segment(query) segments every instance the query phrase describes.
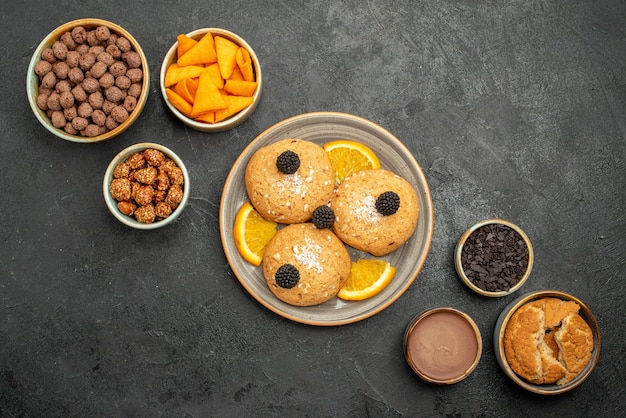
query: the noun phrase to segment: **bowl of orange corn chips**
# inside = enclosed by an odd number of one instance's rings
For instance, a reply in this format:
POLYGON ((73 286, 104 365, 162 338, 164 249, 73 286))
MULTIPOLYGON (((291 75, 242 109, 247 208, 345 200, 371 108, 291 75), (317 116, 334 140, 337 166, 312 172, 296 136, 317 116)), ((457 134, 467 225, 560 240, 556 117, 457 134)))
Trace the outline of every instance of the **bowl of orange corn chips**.
POLYGON ((204 28, 176 36, 176 41, 166 54, 161 67, 160 78, 161 91, 166 104, 176 117, 188 126, 203 132, 221 132, 235 127, 247 119, 259 103, 262 89, 262 77, 260 64, 254 51, 246 41, 236 34, 224 29, 214 28, 204 28))

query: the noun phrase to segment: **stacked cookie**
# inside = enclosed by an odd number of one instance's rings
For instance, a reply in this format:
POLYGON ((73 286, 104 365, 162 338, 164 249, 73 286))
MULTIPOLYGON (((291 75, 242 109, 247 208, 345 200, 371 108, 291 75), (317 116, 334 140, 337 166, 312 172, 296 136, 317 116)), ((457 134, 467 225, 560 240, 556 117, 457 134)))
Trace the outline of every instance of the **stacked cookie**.
POLYGON ((590 360, 594 344, 592 330, 579 313, 580 306, 574 302, 551 297, 546 297, 525 304, 513 314, 506 328, 504 336, 504 345, 506 360, 516 374, 534 384, 553 384, 562 385, 577 377, 590 360))

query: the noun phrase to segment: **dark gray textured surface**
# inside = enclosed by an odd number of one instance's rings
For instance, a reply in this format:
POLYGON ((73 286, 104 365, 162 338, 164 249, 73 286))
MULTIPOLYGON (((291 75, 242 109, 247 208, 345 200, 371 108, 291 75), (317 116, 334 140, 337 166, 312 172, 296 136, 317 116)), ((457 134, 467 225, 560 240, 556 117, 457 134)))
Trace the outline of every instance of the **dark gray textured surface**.
POLYGON ((0 77, 0 190, 2 197, 0 280, 0 416, 196 416, 513 416, 625 416, 626 367, 623 276, 626 265, 626 4, 623 0, 591 1, 312 1, 258 2, 236 1, 111 1, 106 2, 28 1, 2 5, 0 77), (435 208, 435 230, 430 256, 413 286, 392 307, 365 321, 340 327, 314 327, 291 322, 266 310, 244 291, 228 266, 219 240, 218 215, 220 191, 231 165, 248 142, 267 127, 289 116, 317 110, 341 111, 365 117, 392 131, 413 152, 429 180, 435 208), (496 317, 512 297, 491 300, 469 292, 455 275, 452 257, 455 241, 471 224, 494 215, 516 222, 530 236, 536 254, 534 272, 522 291, 553 288, 575 294, 592 308, 600 324, 603 341, 600 362, 591 377, 575 391, 555 397, 542 397, 519 390, 497 367, 491 342, 496 317), (30 112, 25 92, 26 70, 34 48, 48 32, 68 20, 95 16, 121 24, 137 38, 149 58, 152 86, 147 106, 136 124, 124 134, 106 143, 83 145, 64 142, 45 131, 30 112), (230 132, 209 134, 188 130, 166 110, 157 86, 161 59, 178 34, 202 27, 222 27, 241 34, 254 48, 263 66, 265 88, 261 104, 247 122, 230 132), (124 227, 108 213, 101 195, 101 179, 108 162, 120 149, 141 141, 157 141, 175 150, 186 163, 194 184, 190 203, 178 222, 162 230, 143 232, 124 227), (451 387, 431 386, 414 376, 404 362, 401 345, 403 330, 414 314, 432 306, 453 306, 472 315, 483 333, 484 353, 478 368, 469 378, 451 387))

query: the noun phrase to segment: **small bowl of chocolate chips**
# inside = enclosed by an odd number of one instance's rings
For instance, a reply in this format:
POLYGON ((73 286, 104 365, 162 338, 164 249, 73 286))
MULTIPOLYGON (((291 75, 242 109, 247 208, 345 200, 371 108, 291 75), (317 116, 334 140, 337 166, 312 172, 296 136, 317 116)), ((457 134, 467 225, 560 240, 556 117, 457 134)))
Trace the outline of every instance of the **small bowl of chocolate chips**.
POLYGON ((526 281, 530 275, 533 263, 533 248, 527 235, 517 225, 502 219, 487 219, 472 226, 460 237, 455 250, 455 265, 457 272, 464 284, 474 291, 482 295, 492 297, 500 297, 508 295, 518 290, 526 281))

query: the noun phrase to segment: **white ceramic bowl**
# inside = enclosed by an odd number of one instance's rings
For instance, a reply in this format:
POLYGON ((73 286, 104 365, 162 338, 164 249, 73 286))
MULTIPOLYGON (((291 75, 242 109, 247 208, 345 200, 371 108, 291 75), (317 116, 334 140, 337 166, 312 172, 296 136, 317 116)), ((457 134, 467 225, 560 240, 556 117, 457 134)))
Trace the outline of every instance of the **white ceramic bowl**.
POLYGON ((178 42, 175 42, 166 54, 162 63, 160 74, 160 86, 162 95, 166 104, 173 114, 186 125, 199 131, 208 132, 219 132, 231 129, 241 124, 253 113, 260 101, 263 84, 263 80, 261 68, 257 55, 249 44, 242 38, 238 35, 225 29, 215 28, 202 28, 188 33, 187 36, 196 40, 200 40, 208 31, 214 36, 222 36, 247 49, 251 57, 257 85, 252 104, 230 117, 222 121, 214 123, 207 123, 194 120, 186 116, 177 109, 169 100, 167 96, 165 84, 165 77, 168 67, 177 60, 177 54, 178 42))
POLYGON ((27 93, 30 106, 35 116, 46 129, 53 134, 65 140, 80 143, 90 143, 104 141, 112 138, 127 130, 138 118, 144 107, 148 97, 150 76, 147 58, 137 40, 127 31, 115 23, 100 19, 86 18, 68 22, 56 28, 46 36, 34 51, 27 72, 27 93), (42 52, 53 45, 60 38, 62 34, 69 31, 78 26, 82 26, 87 30, 91 30, 101 26, 106 26, 113 33, 123 36, 129 40, 133 48, 141 57, 141 66, 143 73, 142 88, 136 106, 125 121, 115 128, 103 134, 93 137, 86 137, 78 135, 72 135, 54 126, 45 111, 41 110, 37 104, 37 99, 40 81, 34 70, 36 65, 41 59, 42 52))
POLYGON ((159 228, 168 225, 177 219, 184 209, 188 201, 190 194, 190 186, 189 175, 183 162, 173 151, 162 145, 154 143, 139 143, 126 148, 117 154, 111 161, 106 170, 103 181, 103 191, 105 202, 111 213, 121 222, 128 226, 138 229, 146 230, 159 228), (123 162, 129 157, 135 153, 143 151, 147 149, 154 149, 160 151, 176 163, 177 166, 182 170, 184 177, 184 183, 183 188, 184 192, 182 200, 173 212, 166 218, 149 223, 144 223, 137 221, 134 217, 123 214, 118 208, 117 202, 112 196, 110 192, 110 186, 113 179, 113 173, 117 165, 123 162))

